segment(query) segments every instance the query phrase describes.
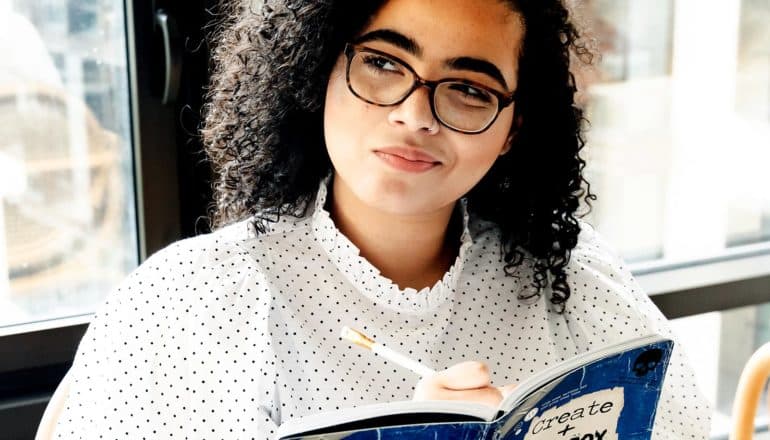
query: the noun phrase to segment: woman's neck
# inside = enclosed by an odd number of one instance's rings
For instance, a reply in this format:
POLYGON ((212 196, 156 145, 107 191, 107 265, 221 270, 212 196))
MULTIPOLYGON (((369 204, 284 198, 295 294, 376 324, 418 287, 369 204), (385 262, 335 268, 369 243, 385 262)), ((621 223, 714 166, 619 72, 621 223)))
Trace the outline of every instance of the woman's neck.
POLYGON ((333 184, 330 205, 331 215, 340 231, 358 247, 362 256, 379 269, 382 275, 390 279, 402 289, 409 287, 419 290, 425 287, 431 287, 442 278, 455 260, 459 245, 454 228, 449 228, 454 206, 429 214, 409 216, 397 215, 385 212, 364 204, 339 178, 333 184))

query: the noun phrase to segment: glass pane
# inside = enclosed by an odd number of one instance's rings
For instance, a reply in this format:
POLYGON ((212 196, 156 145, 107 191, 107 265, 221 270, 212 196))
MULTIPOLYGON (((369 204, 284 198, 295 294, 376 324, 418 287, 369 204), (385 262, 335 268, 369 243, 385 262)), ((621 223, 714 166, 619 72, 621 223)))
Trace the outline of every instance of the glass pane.
POLYGON ((115 0, 0 0, 0 173, 0 327, 92 312, 110 288, 137 264, 137 240, 135 223, 123 2, 115 0))
MULTIPOLYGON (((770 303, 761 305, 734 309, 672 320, 671 323, 692 364, 697 366, 696 377, 702 390, 713 405, 712 436, 724 438, 730 427, 730 416, 739 378, 744 366, 753 352, 765 343, 770 342, 770 303)), ((767 395, 764 395, 757 414, 757 421, 762 425, 768 425, 767 395)))
POLYGON ((590 123, 587 139, 587 176, 599 198, 589 219, 629 261, 684 261, 712 257, 733 246, 770 241, 770 173, 765 172, 770 160, 770 3, 766 0, 726 0, 704 6, 700 3, 669 0, 588 0, 582 10, 604 58, 595 67, 577 72, 578 79, 587 89, 583 97, 590 123))

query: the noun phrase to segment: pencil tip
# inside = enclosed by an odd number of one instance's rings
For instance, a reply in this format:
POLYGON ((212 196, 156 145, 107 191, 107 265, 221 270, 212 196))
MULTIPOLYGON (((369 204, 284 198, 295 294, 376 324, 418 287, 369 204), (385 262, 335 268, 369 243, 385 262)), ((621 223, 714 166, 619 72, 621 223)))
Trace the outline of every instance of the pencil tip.
POLYGON ((340 333, 341 338, 353 343, 364 347, 370 349, 374 343, 370 338, 358 331, 347 326, 343 326, 340 333))

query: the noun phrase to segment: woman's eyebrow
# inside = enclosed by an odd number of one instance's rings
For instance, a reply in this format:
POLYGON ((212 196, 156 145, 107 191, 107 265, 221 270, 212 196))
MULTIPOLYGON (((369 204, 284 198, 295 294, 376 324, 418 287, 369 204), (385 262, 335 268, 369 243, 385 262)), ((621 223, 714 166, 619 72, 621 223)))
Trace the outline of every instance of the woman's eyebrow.
POLYGON ((383 41, 396 46, 417 57, 422 57, 422 48, 415 40, 396 31, 389 29, 379 29, 367 33, 355 39, 353 43, 359 44, 371 41, 383 41))
MULTIPOLYGON (((381 41, 389 43, 417 57, 421 57, 423 52, 422 47, 413 39, 394 30, 388 29, 379 29, 367 33, 355 39, 354 43, 359 44, 371 41, 381 41)), ((445 61, 445 66, 450 69, 472 71, 485 74, 498 82, 508 91, 507 83, 499 69, 492 63, 483 59, 471 57, 457 57, 445 61)))
POLYGON ((459 57, 450 59, 445 62, 445 65, 451 69, 458 70, 464 70, 473 71, 485 74, 489 76, 501 84, 505 90, 509 90, 507 84, 501 72, 495 65, 488 61, 482 59, 470 57, 459 57))

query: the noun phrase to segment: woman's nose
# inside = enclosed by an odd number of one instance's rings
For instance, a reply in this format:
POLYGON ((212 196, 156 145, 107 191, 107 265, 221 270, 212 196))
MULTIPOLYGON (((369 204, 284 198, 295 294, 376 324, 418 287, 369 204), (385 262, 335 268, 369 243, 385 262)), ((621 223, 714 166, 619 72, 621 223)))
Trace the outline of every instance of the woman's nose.
POLYGON ((388 117, 389 122, 394 125, 406 127, 409 131, 418 132, 425 132, 431 134, 435 134, 438 130, 439 125, 434 116, 431 109, 430 96, 430 90, 425 86, 417 88, 401 103, 393 107, 388 117))

